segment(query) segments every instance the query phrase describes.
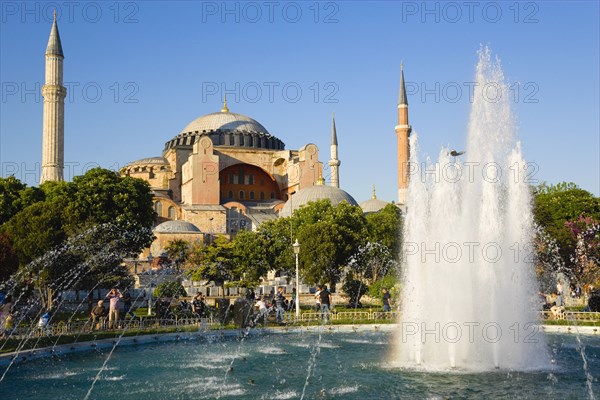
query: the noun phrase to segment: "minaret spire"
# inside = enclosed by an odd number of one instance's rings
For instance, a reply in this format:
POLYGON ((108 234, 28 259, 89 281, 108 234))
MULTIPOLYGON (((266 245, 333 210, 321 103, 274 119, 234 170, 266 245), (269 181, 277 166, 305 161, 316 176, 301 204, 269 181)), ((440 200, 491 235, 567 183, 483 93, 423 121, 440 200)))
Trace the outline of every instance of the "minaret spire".
POLYGON ((337 136, 334 113, 332 113, 332 129, 331 136, 330 155, 330 159, 328 163, 330 167, 331 177, 331 186, 339 188, 339 167, 341 163, 338 157, 338 145, 337 136))
POLYGON ((398 203, 401 205, 406 205, 409 177, 408 173, 409 147, 409 138, 412 128, 409 124, 408 115, 408 103, 406 93, 403 69, 403 63, 401 63, 400 70, 400 84, 398 104, 398 124, 395 128, 397 138, 398 154, 398 203))
POLYGON ((221 112, 225 113, 229 112, 229 110, 227 106, 227 101, 226 94, 224 94, 224 100, 223 109, 222 107, 221 112))
POLYGON ((372 190, 372 197, 370 198, 374 199, 377 199, 376 194, 375 186, 373 183, 372 190))
POLYGON ((45 84, 42 88, 42 94, 44 98, 42 150, 42 166, 40 183, 47 181, 62 181, 64 168, 64 99, 66 95, 66 89, 63 85, 63 64, 64 56, 56 19, 56 11, 54 11, 54 18, 45 55, 46 60, 45 69, 45 84))
POLYGON ((403 71, 403 64, 401 61, 400 70, 400 85, 399 94, 398 105, 408 105, 408 103, 406 93, 404 76, 403 71))

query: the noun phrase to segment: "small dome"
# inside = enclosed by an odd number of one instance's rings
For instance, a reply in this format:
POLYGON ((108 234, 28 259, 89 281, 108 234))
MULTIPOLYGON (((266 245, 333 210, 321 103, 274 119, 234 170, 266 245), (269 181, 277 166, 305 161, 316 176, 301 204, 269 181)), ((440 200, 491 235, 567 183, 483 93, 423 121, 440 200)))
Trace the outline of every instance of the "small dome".
POLYGON ((307 203, 325 199, 329 199, 334 207, 343 201, 345 201, 351 205, 357 206, 358 204, 352 196, 343 190, 338 188, 321 184, 316 185, 299 190, 296 194, 292 195, 291 199, 286 202, 279 214, 280 217, 287 217, 291 215, 291 213, 307 203))
POLYGON ((154 233, 201 233, 200 229, 191 223, 185 221, 179 220, 170 220, 160 224, 153 229, 154 233))
POLYGON ((368 200, 360 203, 359 205, 365 214, 377 212, 381 210, 385 207, 390 203, 380 200, 376 198, 372 198, 368 200))
POLYGON ((375 188, 375 185, 373 185, 372 193, 372 197, 368 200, 360 203, 360 206, 364 214, 378 212, 390 203, 377 199, 375 188))
POLYGON ((219 130, 224 131, 243 131, 270 134, 260 123, 253 119, 244 115, 230 112, 216 112, 205 115, 198 118, 189 123, 181 132, 181 134, 207 131, 206 132, 219 130))

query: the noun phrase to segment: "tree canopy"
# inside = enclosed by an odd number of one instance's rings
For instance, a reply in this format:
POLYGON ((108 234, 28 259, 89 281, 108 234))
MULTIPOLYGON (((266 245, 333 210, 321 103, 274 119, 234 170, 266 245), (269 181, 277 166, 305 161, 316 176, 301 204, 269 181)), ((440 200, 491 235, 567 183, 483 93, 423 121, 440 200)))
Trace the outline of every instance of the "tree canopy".
POLYGON ((42 291, 63 290, 69 288, 87 288, 101 283, 108 286, 118 283, 132 282, 129 274, 121 265, 123 258, 133 256, 150 244, 153 237, 151 229, 155 216, 152 204, 152 194, 146 181, 127 177, 121 177, 115 172, 95 167, 82 176, 75 177, 73 182, 46 182, 38 188, 28 188, 13 177, 0 180, 0 199, 7 207, 1 217, 0 234, 3 239, 1 245, 0 267, 3 271, 15 264, 15 256, 20 268, 18 278, 30 280, 42 291))
MULTIPOLYGON (((582 221, 589 218, 594 221, 600 221, 600 198, 596 197, 591 193, 581 189, 573 183, 562 182, 556 185, 541 184, 534 191, 534 219, 539 228, 536 240, 538 260, 546 260, 545 267, 538 264, 538 270, 545 268, 561 269, 573 278, 583 283, 589 280, 584 278, 582 270, 578 268, 575 256, 578 241, 577 232, 573 229, 578 221, 582 221), (560 256, 560 261, 556 260, 555 254, 560 256), (549 250, 554 256, 550 256, 549 250)), ((588 241, 593 240, 592 236, 588 237, 588 241)))

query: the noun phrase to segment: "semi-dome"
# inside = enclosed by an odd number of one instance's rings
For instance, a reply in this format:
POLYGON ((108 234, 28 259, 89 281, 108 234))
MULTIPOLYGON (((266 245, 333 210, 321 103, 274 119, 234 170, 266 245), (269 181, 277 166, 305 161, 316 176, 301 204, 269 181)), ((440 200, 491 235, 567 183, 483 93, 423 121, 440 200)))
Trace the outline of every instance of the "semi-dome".
POLYGON ((379 199, 378 200, 375 193, 375 189, 373 186, 373 192, 372 196, 369 200, 361 202, 359 205, 365 214, 377 212, 381 210, 386 207, 389 203, 379 199))
POLYGON ((190 148, 201 136, 208 136, 212 141, 214 146, 240 147, 281 150, 285 149, 285 144, 280 140, 270 134, 264 126, 252 118, 241 114, 230 112, 225 101, 223 109, 219 112, 204 115, 192 121, 182 130, 180 134, 165 144, 165 151, 172 148, 190 148))
POLYGON ((200 229, 193 224, 185 221, 179 220, 170 220, 160 224, 153 229, 154 233, 201 233, 200 229))
POLYGON ((296 210, 310 202, 327 199, 328 199, 334 207, 344 201, 345 201, 351 205, 357 206, 358 204, 352 196, 343 190, 332 186, 326 186, 321 182, 313 186, 301 189, 289 199, 279 213, 279 217, 286 217, 290 216, 292 212, 296 210))
POLYGON ((142 165, 169 165, 168 161, 163 157, 147 157, 149 158, 145 158, 128 163, 125 167, 135 166, 142 165))

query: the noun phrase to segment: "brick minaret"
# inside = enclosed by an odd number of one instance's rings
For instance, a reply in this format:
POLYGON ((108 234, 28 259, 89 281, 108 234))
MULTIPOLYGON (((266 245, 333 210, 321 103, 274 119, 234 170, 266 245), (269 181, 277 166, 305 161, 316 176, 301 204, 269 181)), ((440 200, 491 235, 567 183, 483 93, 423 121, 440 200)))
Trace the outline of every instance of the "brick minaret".
POLYGON ((64 57, 57 25, 55 12, 51 31, 45 56, 46 60, 45 84, 42 88, 42 94, 44 98, 43 113, 42 163, 40 184, 49 181, 62 181, 64 166, 64 99, 66 95, 66 89, 63 85, 63 61, 64 57))
POLYGON ((398 124, 395 128, 397 138, 398 150, 398 203, 401 205, 406 205, 409 177, 408 171, 409 153, 409 138, 412 128, 409 124, 408 115, 408 104, 406 94, 403 70, 403 66, 401 63, 400 88, 398 104, 398 124))

